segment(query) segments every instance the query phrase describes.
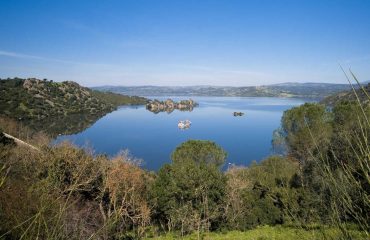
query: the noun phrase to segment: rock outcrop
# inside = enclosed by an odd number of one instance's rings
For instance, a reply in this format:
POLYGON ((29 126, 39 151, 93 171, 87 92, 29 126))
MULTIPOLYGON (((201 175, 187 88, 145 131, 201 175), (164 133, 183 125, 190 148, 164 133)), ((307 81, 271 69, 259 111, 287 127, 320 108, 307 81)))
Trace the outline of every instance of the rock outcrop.
POLYGON ((156 113, 163 112, 171 113, 172 112, 176 109, 182 111, 192 111, 195 106, 199 105, 196 102, 191 99, 187 100, 182 100, 178 102, 173 101, 172 99, 168 99, 164 101, 160 101, 155 99, 146 104, 146 109, 147 109, 152 112, 156 113))
POLYGON ((235 112, 234 111, 233 116, 242 116, 245 114, 242 112, 235 112))

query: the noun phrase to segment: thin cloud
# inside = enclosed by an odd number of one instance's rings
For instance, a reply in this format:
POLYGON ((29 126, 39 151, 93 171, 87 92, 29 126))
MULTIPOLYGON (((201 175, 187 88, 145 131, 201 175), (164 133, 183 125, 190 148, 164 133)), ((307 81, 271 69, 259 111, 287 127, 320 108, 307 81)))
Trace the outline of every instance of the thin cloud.
POLYGON ((31 55, 24 54, 13 52, 4 51, 0 50, 0 56, 12 57, 16 58, 31 59, 44 60, 48 60, 48 59, 43 57, 31 55))
POLYGON ((115 65, 96 63, 88 63, 73 61, 58 59, 54 58, 50 58, 41 56, 31 55, 15 52, 6 51, 0 50, 0 56, 10 57, 12 58, 29 59, 45 61, 50 62, 55 62, 67 64, 76 65, 87 65, 100 66, 115 67, 119 67, 115 65))

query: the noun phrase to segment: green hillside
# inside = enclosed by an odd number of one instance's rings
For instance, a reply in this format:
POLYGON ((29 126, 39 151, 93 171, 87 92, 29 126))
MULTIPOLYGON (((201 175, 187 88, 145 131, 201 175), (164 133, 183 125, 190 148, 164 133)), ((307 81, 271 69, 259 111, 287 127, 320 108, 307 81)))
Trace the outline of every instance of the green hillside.
POLYGON ((347 101, 357 101, 356 95, 359 99, 361 103, 366 104, 370 102, 368 97, 365 94, 370 95, 370 83, 368 83, 368 84, 364 86, 360 89, 361 88, 356 89, 356 94, 353 90, 343 91, 336 94, 331 95, 322 100, 322 103, 332 106, 336 105, 338 102, 347 101))
POLYGON ((43 130, 52 134, 58 134, 73 133, 81 130, 89 126, 98 119, 104 115, 114 110, 121 105, 137 105, 146 103, 147 99, 140 97, 136 97, 126 96, 114 93, 105 92, 101 92, 84 87, 72 81, 56 82, 46 80, 13 78, 14 79, 0 79, 0 114, 12 118, 23 121, 28 125, 37 130, 43 130))

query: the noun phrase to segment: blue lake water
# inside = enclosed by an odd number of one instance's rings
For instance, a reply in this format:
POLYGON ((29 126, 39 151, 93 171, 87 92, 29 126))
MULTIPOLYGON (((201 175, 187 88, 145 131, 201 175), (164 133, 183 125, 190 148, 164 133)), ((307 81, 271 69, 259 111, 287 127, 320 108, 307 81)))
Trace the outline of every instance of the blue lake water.
MULTIPOLYGON (((248 165, 254 160, 259 161, 271 154, 271 143, 273 130, 279 127, 281 118, 284 111, 298 105, 303 104, 306 100, 298 99, 274 98, 208 97, 192 97, 200 105, 190 112, 183 112, 176 110, 169 114, 165 112, 155 114, 145 109, 145 106, 133 107, 122 107, 100 119, 89 128, 77 134, 57 137, 56 142, 68 140, 79 146, 88 146, 93 148, 96 153, 104 153, 112 156, 127 148, 132 156, 143 160, 142 167, 151 170, 157 170, 164 164, 170 162, 170 156, 173 150, 181 143, 189 139, 198 139, 214 141, 225 149, 228 154, 226 164, 230 163, 238 165, 248 165), (178 120, 190 119, 192 123, 191 127, 185 131, 177 128, 178 120), (245 116, 237 117, 233 116, 234 111, 244 112, 245 116)), ((188 99, 185 97, 170 97, 175 100, 188 99)), ((162 96, 157 99, 164 99, 162 96)))

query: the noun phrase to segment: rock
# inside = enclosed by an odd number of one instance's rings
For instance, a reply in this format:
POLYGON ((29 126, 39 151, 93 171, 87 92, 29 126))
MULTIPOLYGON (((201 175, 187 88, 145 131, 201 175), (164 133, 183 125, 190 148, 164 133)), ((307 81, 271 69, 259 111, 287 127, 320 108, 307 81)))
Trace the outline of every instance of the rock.
POLYGON ((156 99, 147 103, 146 108, 150 111, 156 113, 167 111, 165 112, 170 113, 177 109, 181 111, 192 111, 194 107, 198 105, 196 102, 191 99, 187 100, 181 100, 180 102, 176 102, 171 99, 168 99, 164 101, 160 101, 156 99))
POLYGON ((242 112, 234 112, 233 115, 236 116, 242 116, 245 114, 242 112))

